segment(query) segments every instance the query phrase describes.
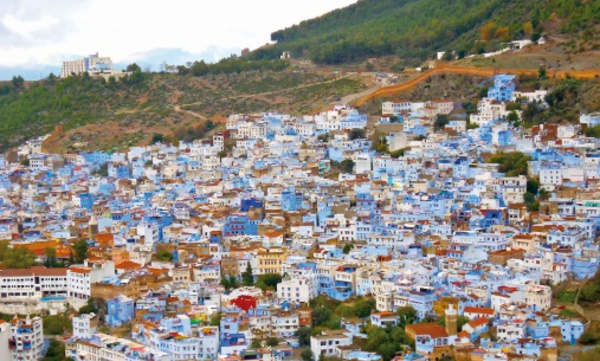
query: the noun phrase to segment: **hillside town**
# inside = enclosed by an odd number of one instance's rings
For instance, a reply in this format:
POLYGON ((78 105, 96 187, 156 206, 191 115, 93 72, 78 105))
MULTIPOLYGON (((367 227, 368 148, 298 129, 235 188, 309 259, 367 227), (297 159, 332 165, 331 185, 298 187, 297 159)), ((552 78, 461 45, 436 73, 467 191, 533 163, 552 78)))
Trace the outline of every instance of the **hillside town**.
POLYGON ((599 113, 581 114, 580 123, 546 124, 521 127, 522 104, 547 107, 545 90, 518 91, 516 76, 500 73, 469 115, 463 105, 448 99, 394 100, 381 103, 381 117, 370 117, 347 105, 335 105, 320 113, 298 116, 274 112, 229 115, 223 128, 204 139, 132 147, 122 152, 77 152, 51 155, 44 150, 44 138, 30 140, 0 158, 0 246, 5 268, 0 270, 0 312, 12 318, 0 324, 0 354, 13 360, 37 360, 48 350, 48 341, 43 332, 43 316, 67 314, 71 330, 64 335, 65 355, 76 361, 295 360, 417 361, 422 360, 558 360, 560 346, 577 346, 591 323, 579 313, 556 305, 557 285, 591 279, 598 271, 600 252, 596 239, 600 226, 600 141, 584 135, 581 128, 600 125, 599 113))

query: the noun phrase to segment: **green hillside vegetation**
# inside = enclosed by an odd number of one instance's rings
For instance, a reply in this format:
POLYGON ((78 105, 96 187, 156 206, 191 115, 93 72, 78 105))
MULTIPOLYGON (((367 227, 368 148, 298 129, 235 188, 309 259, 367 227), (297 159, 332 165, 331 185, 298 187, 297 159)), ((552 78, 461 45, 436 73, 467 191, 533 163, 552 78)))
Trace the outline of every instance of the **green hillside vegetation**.
POLYGON ((142 73, 138 66, 132 66, 133 74, 118 80, 112 77, 106 80, 83 75, 60 79, 53 76, 38 82, 26 82, 19 76, 11 82, 0 83, 0 151, 19 144, 25 140, 51 132, 57 124, 63 124, 66 133, 60 143, 69 146, 78 142, 88 142, 89 148, 100 149, 150 143, 155 134, 169 138, 175 134, 181 139, 189 140, 206 133, 196 131, 201 127, 205 130, 213 129, 201 117, 225 116, 235 112, 257 112, 271 109, 290 112, 309 111, 334 99, 364 89, 365 85, 361 81, 349 78, 334 79, 333 75, 295 70, 287 61, 271 60, 254 61, 235 57, 230 57, 218 63, 209 65, 199 62, 179 67, 178 74, 142 73), (102 126, 111 136, 98 136, 98 125, 102 126), (197 115, 184 112, 191 111, 197 115))
POLYGON ((437 51, 454 50, 460 55, 497 49, 502 41, 527 38, 538 39, 545 30, 543 25, 550 21, 558 24, 558 33, 581 36, 591 44, 598 36, 598 29, 594 27, 600 22, 600 1, 566 0, 458 0, 454 1, 440 0, 359 0, 357 3, 283 30, 276 31, 271 36, 276 45, 259 49, 251 54, 254 59, 277 58, 284 51, 289 51, 296 57, 307 57, 319 63, 337 64, 363 60, 369 57, 388 55, 397 55, 413 63, 434 55, 437 51))
POLYGON ((56 124, 62 123, 68 128, 77 127, 89 122, 99 121, 109 116, 111 108, 135 107, 135 95, 145 88, 144 77, 140 71, 130 77, 124 78, 118 83, 113 77, 108 81, 101 79, 92 78, 86 75, 69 77, 61 81, 52 76, 43 81, 26 84, 20 81, 18 77, 10 83, 6 83, 0 86, 0 148, 5 149, 24 140, 50 132, 56 124))

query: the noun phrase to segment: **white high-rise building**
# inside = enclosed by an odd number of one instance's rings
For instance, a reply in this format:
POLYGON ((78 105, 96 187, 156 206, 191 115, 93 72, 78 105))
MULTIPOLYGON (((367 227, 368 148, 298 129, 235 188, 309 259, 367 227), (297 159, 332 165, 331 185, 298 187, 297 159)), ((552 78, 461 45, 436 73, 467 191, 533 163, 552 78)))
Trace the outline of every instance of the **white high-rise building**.
POLYGON ((11 322, 11 336, 8 341, 8 343, 12 360, 36 360, 41 359, 44 341, 42 319, 39 317, 30 318, 28 315, 25 319, 20 319, 16 316, 11 322))
POLYGON ((112 61, 110 57, 99 57, 98 53, 96 53, 84 58, 72 61, 67 61, 63 62, 63 64, 60 76, 63 78, 73 75, 79 75, 87 72, 91 74, 97 74, 105 72, 110 72, 112 69, 112 61))
POLYGON ((282 282, 277 285, 277 297, 282 300, 299 303, 308 303, 313 298, 317 296, 317 289, 314 277, 300 276, 300 277, 282 281, 282 282))

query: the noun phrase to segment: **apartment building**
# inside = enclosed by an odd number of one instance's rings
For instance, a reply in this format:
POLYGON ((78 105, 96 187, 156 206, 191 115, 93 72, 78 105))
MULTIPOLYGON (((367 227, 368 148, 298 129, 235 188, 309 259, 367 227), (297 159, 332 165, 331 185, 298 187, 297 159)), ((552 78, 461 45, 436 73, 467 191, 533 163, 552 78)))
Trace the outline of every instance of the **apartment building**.
MULTIPOLYGON (((11 326, 11 335, 8 343, 12 360, 38 360, 41 358, 44 344, 43 325, 41 317, 30 318, 28 315, 24 320, 16 317, 10 322, 11 326)), ((0 358, 8 356, 6 354, 0 358)))
POLYGON ((281 338, 294 336, 299 326, 299 318, 297 312, 289 312, 283 311, 275 314, 271 316, 271 335, 274 337, 279 337, 281 338))
POLYGON ((79 75, 86 72, 90 74, 97 74, 105 72, 110 72, 112 69, 112 61, 110 57, 100 57, 98 53, 95 53, 81 59, 63 62, 60 77, 65 78, 72 75, 79 75))
POLYGON ((73 336, 80 338, 88 338, 97 332, 98 326, 98 317, 93 313, 88 314, 82 314, 79 316, 72 318, 73 336))
POLYGON ((48 269, 42 266, 38 266, 27 269, 8 269, 0 270, 0 301, 5 302, 24 300, 40 300, 46 297, 67 297, 68 280, 66 268, 52 268, 48 269))
POLYGON ((315 360, 319 359, 321 355, 326 356, 330 356, 335 355, 338 347, 352 345, 353 337, 351 332, 347 330, 331 330, 329 331, 323 331, 320 335, 311 336, 310 341, 311 348, 315 360))
POLYGON ((317 296, 317 285, 314 277, 301 276, 301 277, 294 278, 283 281, 277 285, 277 295, 278 299, 297 303, 308 303, 309 301, 317 296))
POLYGON ((287 251, 281 248, 262 248, 257 252, 258 266, 258 274, 275 273, 282 273, 284 261, 286 260, 288 255, 287 251))

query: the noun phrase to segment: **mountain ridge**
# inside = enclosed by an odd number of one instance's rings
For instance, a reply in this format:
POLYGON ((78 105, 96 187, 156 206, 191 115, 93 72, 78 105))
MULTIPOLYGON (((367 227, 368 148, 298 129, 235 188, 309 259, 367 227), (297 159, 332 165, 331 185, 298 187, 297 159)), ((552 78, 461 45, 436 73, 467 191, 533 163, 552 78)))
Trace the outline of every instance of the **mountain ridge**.
POLYGON ((537 38, 546 33, 556 33, 563 36, 576 37, 580 35, 593 46, 599 47, 600 2, 588 0, 541 0, 537 1, 519 0, 361 0, 356 3, 290 27, 273 32, 271 37, 276 44, 256 50, 250 55, 255 58, 275 58, 285 51, 291 52, 294 57, 308 58, 322 64, 340 64, 364 60, 369 57, 397 55, 413 62, 433 57, 437 51, 453 50, 466 53, 476 53, 482 50, 497 48, 501 42, 514 39, 537 38))

